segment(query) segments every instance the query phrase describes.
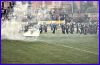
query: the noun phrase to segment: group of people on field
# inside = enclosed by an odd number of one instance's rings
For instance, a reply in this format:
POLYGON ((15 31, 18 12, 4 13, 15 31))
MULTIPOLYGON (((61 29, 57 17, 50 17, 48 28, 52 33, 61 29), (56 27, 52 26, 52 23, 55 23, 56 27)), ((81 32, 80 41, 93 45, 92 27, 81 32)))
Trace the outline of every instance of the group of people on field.
POLYGON ((64 24, 63 23, 59 25, 55 23, 49 25, 45 24, 40 24, 39 30, 41 35, 43 32, 47 33, 49 29, 50 30, 51 30, 54 35, 57 30, 61 30, 62 34, 66 34, 64 33, 70 34, 68 33, 74 34, 76 31, 77 35, 78 33, 83 34, 85 34, 86 36, 87 33, 92 34, 96 34, 98 29, 96 28, 98 28, 97 23, 74 23, 72 22, 64 24))

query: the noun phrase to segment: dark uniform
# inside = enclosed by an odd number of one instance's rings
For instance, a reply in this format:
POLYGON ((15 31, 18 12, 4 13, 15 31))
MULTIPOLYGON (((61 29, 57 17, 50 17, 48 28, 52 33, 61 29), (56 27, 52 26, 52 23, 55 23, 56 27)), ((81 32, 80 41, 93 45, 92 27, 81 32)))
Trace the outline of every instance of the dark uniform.
POLYGON ((67 24, 65 24, 65 28, 67 35, 69 32, 69 25, 67 24))
POLYGON ((56 24, 53 24, 53 32, 51 33, 55 34, 56 26, 56 24))
POLYGON ((89 33, 92 34, 93 34, 93 24, 90 24, 89 27, 89 33))
POLYGON ((62 33, 65 34, 65 25, 63 24, 61 24, 62 33))
POLYGON ((82 23, 80 29, 81 30, 80 34, 83 34, 84 32, 84 25, 82 23))
POLYGON ((79 24, 77 22, 76 27, 77 31, 76 32, 78 35, 79 31, 79 24))
POLYGON ((43 26, 41 24, 39 29, 40 31, 40 35, 43 31, 43 26))
POLYGON ((84 27, 84 34, 86 35, 88 30, 88 26, 86 24, 84 27))
POLYGON ((44 31, 46 34, 47 30, 47 25, 44 25, 44 31))
POLYGON ((70 33, 73 34, 74 30, 74 26, 73 22, 70 26, 70 33))

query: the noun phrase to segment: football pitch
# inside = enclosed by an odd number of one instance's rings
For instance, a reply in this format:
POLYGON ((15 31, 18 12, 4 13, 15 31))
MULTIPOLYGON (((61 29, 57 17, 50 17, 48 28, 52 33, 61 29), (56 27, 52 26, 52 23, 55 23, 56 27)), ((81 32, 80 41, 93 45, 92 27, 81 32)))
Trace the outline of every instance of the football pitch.
POLYGON ((23 64, 28 63, 30 64, 37 63, 35 64, 40 63, 38 64, 43 63, 41 64, 46 63, 55 63, 76 64, 97 64, 98 62, 98 35, 96 34, 91 34, 93 35, 87 34, 89 35, 77 34, 63 34, 59 31, 58 31, 54 34, 53 35, 51 31, 50 31, 47 33, 40 34, 40 35, 37 40, 33 41, 25 41, 9 40, 2 40, 2 63, 6 64, 9 63, 25 63, 23 64))

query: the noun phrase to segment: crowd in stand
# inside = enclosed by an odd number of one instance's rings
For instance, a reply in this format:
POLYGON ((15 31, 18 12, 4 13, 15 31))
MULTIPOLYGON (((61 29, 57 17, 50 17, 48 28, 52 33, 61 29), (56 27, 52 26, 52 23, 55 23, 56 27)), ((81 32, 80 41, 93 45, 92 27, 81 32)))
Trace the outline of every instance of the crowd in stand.
POLYGON ((55 33, 59 28, 61 30, 62 34, 66 34, 64 33, 70 34, 68 33, 74 34, 76 31, 77 35, 78 33, 81 34, 85 34, 85 35, 89 33, 90 34, 96 34, 98 29, 98 22, 97 24, 98 20, 96 19, 92 19, 89 17, 87 16, 89 15, 84 14, 84 16, 81 16, 74 19, 75 18, 71 17, 67 14, 65 14, 61 12, 59 13, 55 11, 52 12, 54 13, 50 13, 51 15, 51 20, 54 21, 60 20, 60 21, 64 20, 66 22, 58 24, 54 23, 48 24, 50 25, 44 24, 40 24, 40 29, 39 27, 40 33, 41 33, 45 32, 46 34, 48 30, 51 26, 51 30, 54 35, 55 33))
POLYGON ((4 2, 2 2, 2 6, 1 9, 2 7, 2 12, 1 13, 3 18, 5 19, 9 19, 8 16, 8 14, 13 12, 13 7, 15 6, 15 2, 9 2, 10 5, 5 8, 4 6, 4 2))

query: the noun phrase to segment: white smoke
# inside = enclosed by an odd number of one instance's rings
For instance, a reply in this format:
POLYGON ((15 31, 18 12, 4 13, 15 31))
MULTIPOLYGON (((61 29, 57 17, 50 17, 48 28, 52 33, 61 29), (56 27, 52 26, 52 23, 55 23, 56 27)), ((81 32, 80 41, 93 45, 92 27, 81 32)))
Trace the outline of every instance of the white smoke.
POLYGON ((28 2, 27 2, 24 4, 21 3, 23 2, 19 2, 17 1, 15 6, 14 7, 14 11, 11 15, 10 13, 9 16, 10 20, 6 20, 2 21, 2 27, 1 31, 2 39, 18 40, 27 40, 27 36, 29 40, 29 36, 30 38, 31 36, 32 40, 36 40, 36 39, 39 35, 39 30, 37 25, 39 25, 37 24, 39 23, 35 24, 35 26, 34 26, 29 29, 28 30, 27 32, 23 32, 22 30, 24 27, 24 25, 28 25, 28 22, 30 22, 26 19, 28 21, 26 22, 22 22, 23 18, 28 18, 27 17, 28 11, 28 2))

